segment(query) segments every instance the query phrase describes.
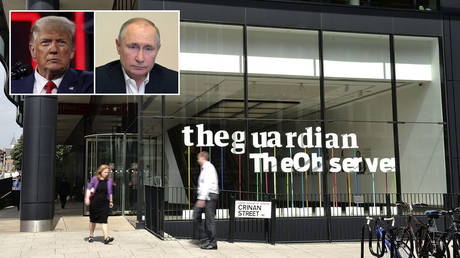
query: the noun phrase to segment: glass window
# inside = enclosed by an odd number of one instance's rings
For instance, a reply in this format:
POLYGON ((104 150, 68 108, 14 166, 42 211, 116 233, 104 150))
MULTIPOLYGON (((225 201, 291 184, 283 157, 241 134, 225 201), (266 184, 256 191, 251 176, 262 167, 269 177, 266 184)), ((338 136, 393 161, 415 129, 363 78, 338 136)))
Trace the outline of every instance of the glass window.
POLYGON ((249 95, 248 106, 249 118, 308 119, 316 120, 320 117, 319 113, 320 107, 318 57, 318 32, 314 31, 252 27, 248 27, 247 33, 248 45, 248 91, 249 95))
POLYGON ((346 134, 356 134, 358 148, 342 148, 342 143, 336 148, 329 149, 329 157, 341 159, 336 163, 340 166, 340 171, 336 173, 328 173, 327 176, 329 198, 333 207, 338 208, 342 208, 345 215, 365 215, 355 211, 351 212, 350 210, 366 207, 365 210, 372 209, 365 206, 375 206, 379 209, 383 209, 386 193, 391 194, 391 201, 393 204, 396 200, 396 176, 394 149, 393 124, 382 122, 328 122, 326 125, 326 133, 333 133, 338 136, 339 142, 343 142, 342 137, 346 134), (362 158, 362 162, 350 172, 344 172, 345 159, 352 159, 355 158, 362 158), (393 157, 393 162, 389 164, 390 171, 383 172, 380 165, 387 161, 391 161, 393 157), (362 197, 363 201, 357 201, 362 197))
POLYGON ((143 127, 142 126, 143 146, 143 156, 138 158, 143 158, 144 181, 144 185, 160 186, 164 184, 161 181, 161 155, 162 135, 161 128, 162 120, 158 118, 154 118, 146 116, 138 118, 142 119, 143 127))
MULTIPOLYGON (((197 154, 201 151, 205 151, 209 153, 209 159, 216 169, 218 178, 218 185, 222 198, 228 198, 230 193, 234 193, 234 196, 238 199, 248 199, 248 177, 253 175, 248 173, 246 158, 246 154, 235 154, 231 152, 232 149, 233 135, 236 131, 240 131, 244 132, 245 124, 243 120, 233 119, 213 119, 191 118, 175 118, 171 119, 165 119, 165 139, 164 146, 165 150, 164 161, 165 165, 164 170, 164 186, 166 187, 165 200, 168 204, 165 213, 177 211, 177 209, 186 210, 193 208, 197 196, 198 180, 200 173, 200 167, 197 161, 197 154), (212 146, 199 146, 198 137, 198 125, 205 133, 202 138, 204 145, 208 145, 209 141, 206 135, 211 133, 213 138, 218 131, 225 130, 229 134, 228 140, 222 141, 229 143, 226 147, 212 146), (189 134, 189 139, 193 146, 186 146, 183 131, 187 127, 194 131, 189 134)), ((229 204, 228 199, 219 203, 219 209, 229 209, 229 204)), ((238 138, 238 146, 234 147, 244 149, 244 138, 238 138)))
MULTIPOLYGON (((236 198, 262 200, 275 194, 280 208, 322 208, 325 198, 329 198, 335 208, 369 207, 360 205, 359 198, 364 198, 364 205, 384 203, 384 193, 392 193, 392 202, 396 201, 396 172, 382 172, 379 162, 375 173, 370 171, 369 164, 364 160, 356 172, 320 173, 313 171, 286 173, 281 171, 281 159, 302 152, 310 155, 323 151, 319 147, 301 148, 296 141, 289 148, 286 133, 293 132, 299 135, 308 128, 320 126, 320 83, 318 31, 254 27, 247 27, 248 99, 244 99, 244 79, 243 28, 239 26, 183 22, 181 26, 180 76, 181 82, 181 96, 165 96, 166 118, 161 120, 161 96, 142 96, 143 109, 144 167, 145 184, 166 186, 165 200, 185 210, 195 201, 199 168, 195 156, 201 150, 209 152, 218 173, 220 190, 234 194, 236 198), (213 135, 220 130, 228 131, 230 145, 226 147, 196 145, 198 124, 213 135), (255 173, 255 161, 249 158, 249 154, 260 152, 276 156, 279 171, 255 173), (251 133, 277 131, 281 137, 280 147, 266 146, 256 147, 251 133), (247 148, 245 154, 235 154, 231 152, 232 133, 237 131, 246 132, 247 148), (187 147, 182 129, 188 126, 195 131, 190 136, 196 146, 187 147), (327 189, 323 192, 323 183, 327 178, 327 189), (248 117, 245 117, 245 101, 248 108, 248 117), (161 171, 166 175, 161 183, 161 171), (161 157, 161 147, 166 151, 161 157), (166 130, 162 131, 163 121, 166 130)), ((326 133, 335 133, 339 138, 350 133, 356 134, 358 147, 342 149, 341 145, 328 151, 328 157, 350 158, 359 157, 380 161, 385 158, 395 158, 394 146, 389 35, 323 32, 326 133)), ((395 36, 396 79, 399 128, 400 172, 402 193, 442 193, 446 191, 446 180, 439 53, 438 40, 434 38, 395 36)), ((132 123, 128 128, 134 128, 138 124, 132 123)))
POLYGON ((409 122, 443 122, 442 109, 442 100, 440 63, 438 42, 437 38, 425 37, 418 37, 394 36, 397 87, 398 120, 409 122))
MULTIPOLYGON (((307 136, 299 136, 308 132, 310 127, 313 133, 315 128, 320 126, 320 122, 312 121, 257 120, 249 122, 249 131, 250 137, 248 141, 249 145, 248 152, 265 154, 272 159, 275 158, 276 162, 276 173, 274 170, 275 164, 271 163, 264 168, 263 162, 258 162, 262 172, 258 173, 255 169, 258 161, 253 159, 249 159, 249 172, 251 175, 251 191, 257 193, 256 200, 264 200, 268 194, 275 198, 278 202, 277 207, 282 208, 300 208, 309 207, 311 208, 324 207, 324 200, 322 194, 322 187, 323 173, 316 172, 317 166, 311 164, 307 170, 298 171, 294 169, 290 171, 282 171, 281 167, 282 160, 286 158, 294 158, 305 153, 311 158, 312 153, 322 152, 319 148, 302 147, 299 143, 304 144, 308 144, 307 136), (280 139, 279 146, 270 146, 277 143, 273 140, 265 141, 268 139, 275 139, 274 132, 279 133, 280 139), (286 134, 293 135, 291 142, 288 142, 286 134)), ((306 161, 302 158, 299 163, 300 166, 304 166, 306 161)))
POLYGON ((328 32, 324 32, 323 36, 324 52, 324 63, 326 120, 333 120, 364 121, 392 121, 391 79, 390 62, 389 39, 388 35, 380 35, 328 32))
POLYGON ((243 79, 243 31, 241 26, 236 26, 198 23, 181 23, 180 77, 181 91, 180 96, 166 96, 166 112, 168 116, 187 117, 236 117, 245 110, 240 107, 244 105, 243 98, 244 94, 243 79), (226 100, 238 102, 228 107, 226 100))
POLYGON ((443 121, 442 106, 441 74, 438 42, 437 38, 425 37, 394 36, 397 89, 398 120, 405 123, 399 124, 399 141, 402 193, 446 193, 446 176, 443 121))
MULTIPOLYGON (((394 158, 393 124, 378 122, 330 122, 325 124, 327 133, 334 133, 340 136, 353 133, 357 135, 357 142, 358 148, 348 149, 335 148, 329 150, 329 156, 334 157, 347 158, 362 157, 364 160, 368 158, 372 159, 377 158, 380 160, 384 158, 394 158)), ((377 193, 395 193, 395 186, 394 173, 391 172, 385 173, 381 171, 380 166, 377 166, 373 179, 369 167, 360 165, 359 173, 350 173, 350 178, 348 178, 347 173, 340 172, 334 177, 333 173, 328 174, 328 181, 330 185, 329 192, 331 194, 335 191, 339 193, 346 193, 349 191, 348 186, 353 194, 372 193, 373 189, 377 193), (335 185, 335 190, 332 190, 335 185)))
POLYGON ((140 96, 140 100, 142 101, 142 113, 139 114, 142 116, 161 116, 162 114, 162 96, 158 95, 146 95, 144 96, 140 96))
POLYGON ((447 191, 446 180, 445 152, 444 145, 444 130, 443 125, 433 124, 409 123, 399 125, 399 138, 401 178, 402 190, 403 193, 444 193, 447 191))

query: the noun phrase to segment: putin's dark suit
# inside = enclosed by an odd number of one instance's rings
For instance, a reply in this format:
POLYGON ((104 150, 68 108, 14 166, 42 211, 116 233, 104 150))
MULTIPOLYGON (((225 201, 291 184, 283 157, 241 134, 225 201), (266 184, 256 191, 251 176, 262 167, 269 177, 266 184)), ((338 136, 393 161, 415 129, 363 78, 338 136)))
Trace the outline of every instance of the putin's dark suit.
MULTIPOLYGON (((120 61, 116 60, 96 68, 96 93, 111 94, 120 94, 126 93, 126 85, 120 61)), ((158 64, 155 64, 150 72, 149 81, 145 86, 145 94, 178 94, 178 72, 169 69, 158 64)))

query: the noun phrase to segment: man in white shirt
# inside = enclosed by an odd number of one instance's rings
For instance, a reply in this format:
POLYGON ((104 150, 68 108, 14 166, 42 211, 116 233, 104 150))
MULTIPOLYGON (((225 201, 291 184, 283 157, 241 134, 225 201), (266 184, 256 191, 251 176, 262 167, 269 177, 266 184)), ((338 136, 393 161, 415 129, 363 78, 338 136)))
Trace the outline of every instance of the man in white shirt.
POLYGON ((199 235, 202 249, 217 249, 215 222, 214 218, 215 216, 216 206, 218 198, 218 177, 217 172, 213 164, 209 160, 209 153, 205 152, 200 152, 197 156, 197 161, 200 166, 200 175, 198 181, 198 195, 193 214, 195 226, 194 229, 199 228, 199 235), (206 226, 206 235, 205 237, 202 221, 202 213, 205 212, 206 226))

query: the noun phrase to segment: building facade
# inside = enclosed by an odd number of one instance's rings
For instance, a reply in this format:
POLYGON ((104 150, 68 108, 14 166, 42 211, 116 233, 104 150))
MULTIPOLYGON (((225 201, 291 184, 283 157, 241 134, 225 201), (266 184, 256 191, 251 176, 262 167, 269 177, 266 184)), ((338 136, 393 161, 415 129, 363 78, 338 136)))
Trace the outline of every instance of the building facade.
MULTIPOLYGON (((146 0, 137 2, 137 8, 143 10, 180 10, 180 96, 110 96, 58 97, 56 143, 74 145, 75 154, 70 161, 74 170, 75 180, 82 185, 89 180, 99 165, 113 163, 113 175, 115 182, 115 212, 122 215, 136 214, 139 226, 147 219, 157 218, 162 225, 161 230, 151 228, 152 221, 147 221, 147 228, 160 235, 165 231, 176 237, 191 237, 190 211, 195 199, 199 168, 194 159, 197 151, 208 151, 218 171, 221 194, 218 213, 219 236, 226 239, 233 199, 254 200, 276 200, 277 241, 300 241, 357 239, 366 215, 386 214, 386 197, 389 193, 392 208, 400 201, 426 204, 433 208, 458 206, 455 196, 460 192, 458 148, 460 141, 457 137, 459 116, 460 76, 460 5, 454 1, 422 1, 409 4, 377 6, 370 1, 351 1, 352 5, 316 3, 309 1, 209 1, 164 1, 146 0), (386 172, 379 166, 374 174, 369 166, 361 166, 352 172, 320 173, 311 169, 299 172, 255 172, 255 165, 248 153, 267 153, 280 161, 297 153, 318 154, 328 160, 332 158, 394 158, 393 172, 386 172), (308 128, 319 129, 321 147, 286 147, 289 143, 283 138, 279 146, 258 146, 249 135, 260 132, 297 133, 304 133, 308 128), (187 126, 196 129, 190 137, 197 143, 197 130, 201 126, 213 134, 223 130, 229 133, 244 132, 245 138, 232 138, 242 144, 245 153, 235 154, 231 147, 186 145, 183 130, 187 126), (325 147, 328 133, 340 135, 356 133, 358 148, 325 147), (152 215, 152 207, 157 207, 160 201, 160 214, 152 215), (159 193, 153 201, 152 190, 159 193)), ((235 239, 265 240, 263 221, 242 221, 237 221, 235 239)), ((404 214, 403 209, 391 208, 393 214, 404 214)), ((324 163, 324 172, 330 168, 324 163)))

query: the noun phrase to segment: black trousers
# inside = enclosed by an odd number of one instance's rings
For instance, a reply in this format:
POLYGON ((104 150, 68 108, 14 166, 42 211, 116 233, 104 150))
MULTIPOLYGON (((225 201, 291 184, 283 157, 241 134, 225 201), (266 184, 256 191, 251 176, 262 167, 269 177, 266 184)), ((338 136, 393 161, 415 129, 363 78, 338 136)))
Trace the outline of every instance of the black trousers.
POLYGON ((209 193, 210 200, 206 200, 206 204, 204 208, 199 208, 195 206, 194 209, 193 214, 194 228, 193 226, 194 231, 194 235, 196 238, 196 230, 198 230, 198 236, 200 240, 205 239, 209 239, 209 244, 213 245, 217 245, 216 236, 215 218, 216 206, 218 198, 218 194, 209 193), (202 213, 205 213, 205 220, 206 226, 205 229, 202 220, 202 213))
POLYGON ((66 194, 60 194, 59 196, 62 209, 63 207, 64 209, 66 204, 67 198, 68 195, 66 194))
POLYGON ((18 211, 20 208, 20 190, 13 190, 12 193, 13 200, 14 206, 16 206, 18 211))

